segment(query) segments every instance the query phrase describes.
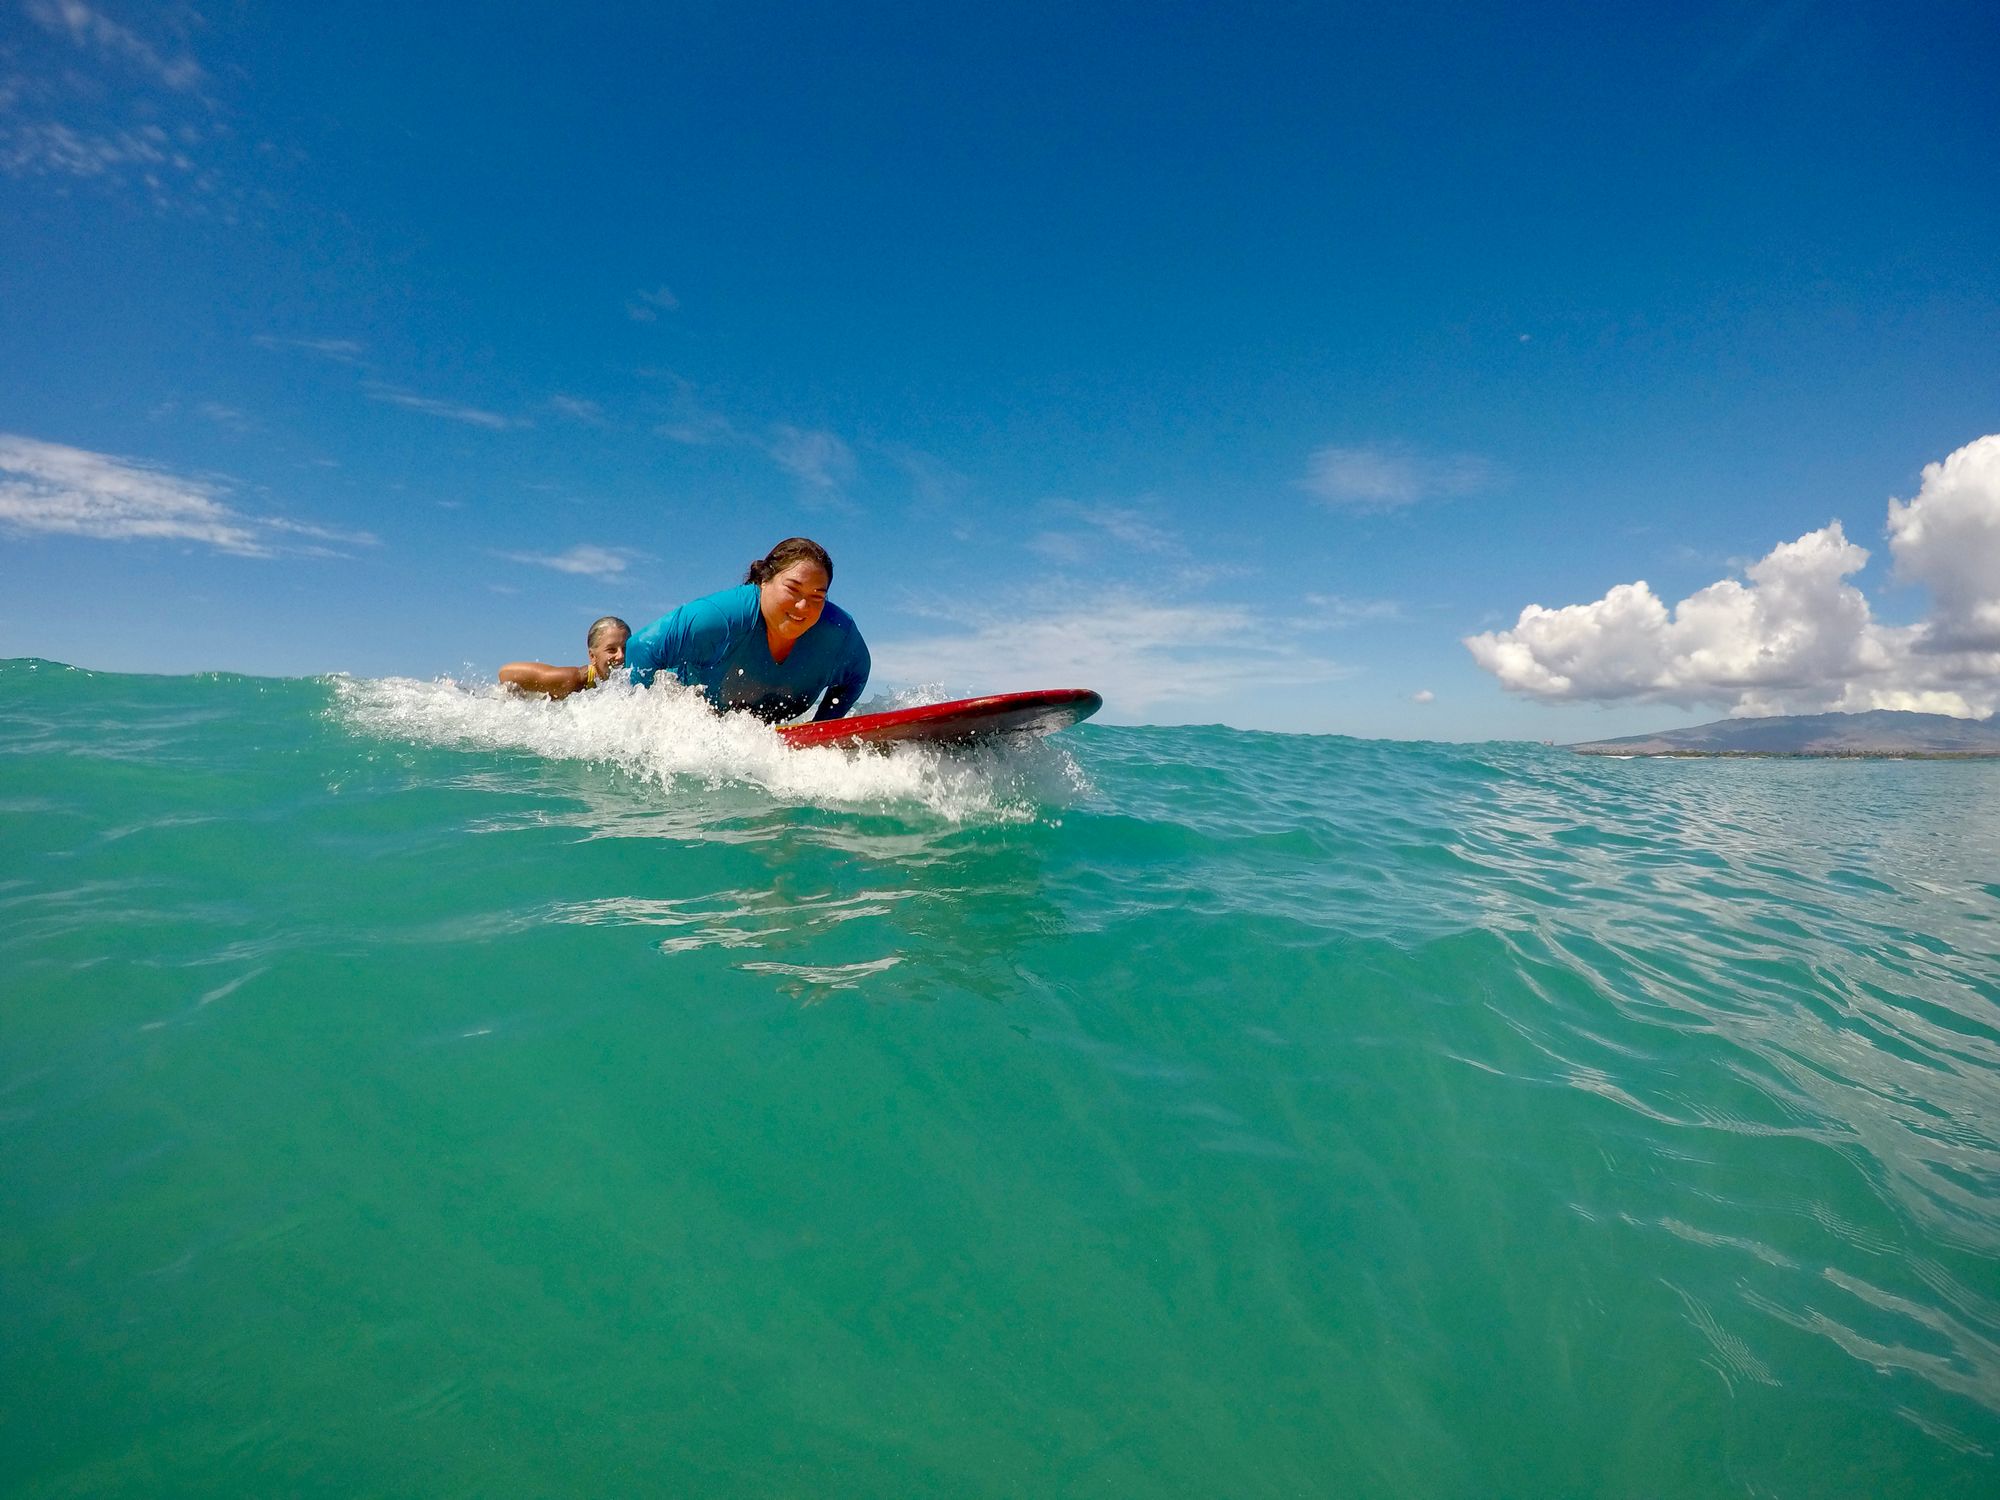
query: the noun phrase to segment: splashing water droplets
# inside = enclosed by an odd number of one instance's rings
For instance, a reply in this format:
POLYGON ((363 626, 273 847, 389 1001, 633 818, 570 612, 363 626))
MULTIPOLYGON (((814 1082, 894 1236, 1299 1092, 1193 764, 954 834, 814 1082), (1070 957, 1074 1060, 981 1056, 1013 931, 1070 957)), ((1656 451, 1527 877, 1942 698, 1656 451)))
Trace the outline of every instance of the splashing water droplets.
POLYGON ((1026 822, 1049 804, 1065 805, 1090 790, 1087 779, 1067 750, 1041 741, 1019 740, 965 754, 901 744, 882 752, 827 747, 789 748, 770 727, 745 714, 717 715, 698 694, 663 678, 647 689, 615 681, 559 701, 521 696, 491 683, 336 677, 333 718, 354 732, 447 748, 518 751, 556 762, 584 762, 611 766, 672 793, 687 786, 751 785, 786 803, 854 807, 918 807, 952 822, 1026 822))

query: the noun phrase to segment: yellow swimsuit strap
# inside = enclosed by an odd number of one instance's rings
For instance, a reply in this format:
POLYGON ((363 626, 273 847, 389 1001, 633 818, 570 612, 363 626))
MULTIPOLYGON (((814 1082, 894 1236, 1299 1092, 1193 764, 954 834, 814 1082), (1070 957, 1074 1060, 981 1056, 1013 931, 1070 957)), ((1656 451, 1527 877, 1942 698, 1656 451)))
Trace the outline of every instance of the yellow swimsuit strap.
POLYGON ((586 665, 586 671, 585 688, 590 688, 597 685, 598 680, 593 663, 586 665))

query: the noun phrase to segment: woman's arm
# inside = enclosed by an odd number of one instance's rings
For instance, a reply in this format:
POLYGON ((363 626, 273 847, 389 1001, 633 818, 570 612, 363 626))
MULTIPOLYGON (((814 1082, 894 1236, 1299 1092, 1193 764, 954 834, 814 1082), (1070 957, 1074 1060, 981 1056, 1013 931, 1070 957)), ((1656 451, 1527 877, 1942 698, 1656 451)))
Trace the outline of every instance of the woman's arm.
POLYGON ((814 718, 815 722, 843 717, 852 711, 866 685, 873 664, 870 655, 857 630, 851 637, 852 643, 842 662, 836 679, 827 689, 814 718))
POLYGON ((498 676, 500 682, 523 692, 541 694, 558 700, 585 687, 589 681, 586 667, 567 667, 538 662, 514 662, 501 667, 498 676))

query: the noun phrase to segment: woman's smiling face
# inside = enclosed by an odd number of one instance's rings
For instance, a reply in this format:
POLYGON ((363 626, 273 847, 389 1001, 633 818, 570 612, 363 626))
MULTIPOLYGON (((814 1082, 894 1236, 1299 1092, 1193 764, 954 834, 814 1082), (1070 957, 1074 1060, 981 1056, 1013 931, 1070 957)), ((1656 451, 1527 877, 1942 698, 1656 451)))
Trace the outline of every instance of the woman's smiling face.
POLYGON ((774 640, 795 641, 817 623, 824 609, 830 580, 827 571, 809 559, 793 563, 760 584, 760 608, 768 630, 774 640))
POLYGON ((626 644, 630 633, 621 626, 610 626, 588 644, 588 655, 590 666, 600 680, 624 666, 626 644))

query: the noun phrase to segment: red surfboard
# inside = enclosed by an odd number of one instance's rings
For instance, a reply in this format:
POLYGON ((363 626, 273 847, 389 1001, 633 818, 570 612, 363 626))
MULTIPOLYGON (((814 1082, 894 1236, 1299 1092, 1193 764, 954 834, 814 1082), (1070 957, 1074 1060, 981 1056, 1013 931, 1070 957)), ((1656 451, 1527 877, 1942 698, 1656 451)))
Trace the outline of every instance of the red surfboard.
POLYGON ((1086 719, 1102 707, 1102 696, 1091 690, 1065 689, 1003 694, 953 701, 888 712, 785 726, 777 731, 792 747, 907 742, 960 745, 1016 734, 1045 735, 1086 719))

